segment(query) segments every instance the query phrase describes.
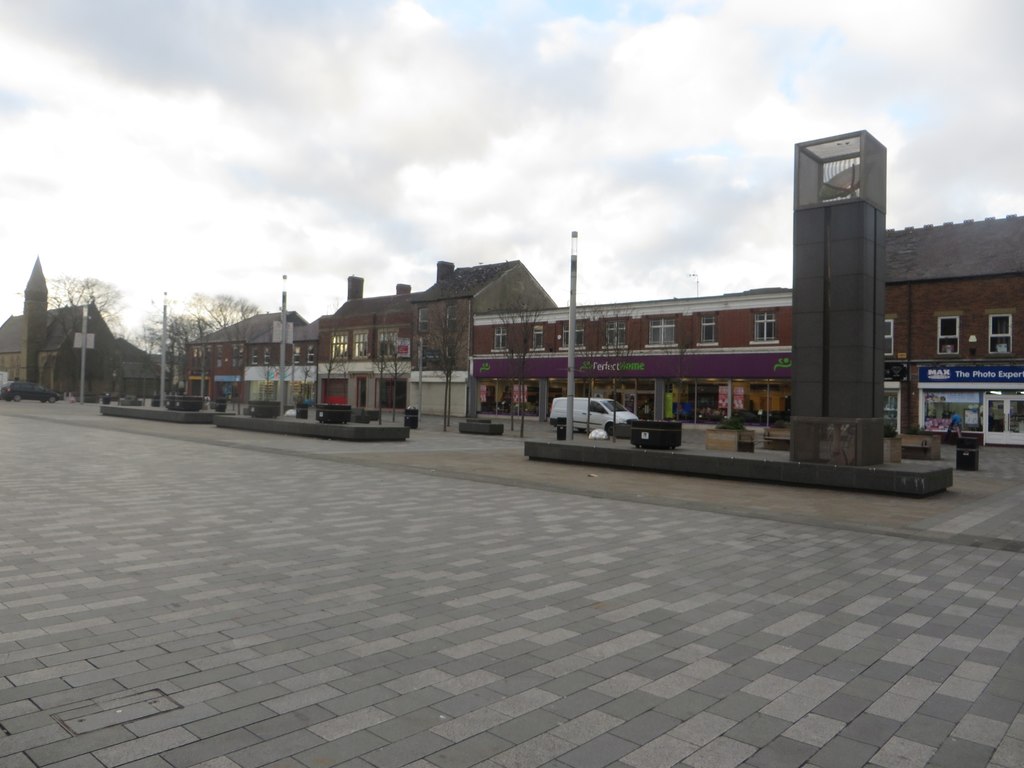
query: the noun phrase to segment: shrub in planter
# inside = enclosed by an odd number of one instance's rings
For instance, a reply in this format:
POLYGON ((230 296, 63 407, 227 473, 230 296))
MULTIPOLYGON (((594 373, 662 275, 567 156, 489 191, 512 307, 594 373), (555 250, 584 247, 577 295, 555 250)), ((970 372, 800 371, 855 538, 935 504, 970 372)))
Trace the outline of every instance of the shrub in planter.
POLYGON ((706 448, 710 450, 748 452, 754 452, 754 433, 746 428, 741 417, 734 416, 720 422, 716 427, 705 432, 705 440, 706 448))

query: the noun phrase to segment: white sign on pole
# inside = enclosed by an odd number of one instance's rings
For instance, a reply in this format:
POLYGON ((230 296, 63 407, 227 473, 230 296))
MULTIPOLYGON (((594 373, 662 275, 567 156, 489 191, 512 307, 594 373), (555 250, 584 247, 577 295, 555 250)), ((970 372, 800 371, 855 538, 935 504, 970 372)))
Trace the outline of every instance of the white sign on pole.
MULTIPOLYGON (((95 334, 89 332, 86 336, 86 349, 95 349, 95 334)), ((82 332, 75 332, 74 337, 73 348, 78 349, 82 348, 82 332)))

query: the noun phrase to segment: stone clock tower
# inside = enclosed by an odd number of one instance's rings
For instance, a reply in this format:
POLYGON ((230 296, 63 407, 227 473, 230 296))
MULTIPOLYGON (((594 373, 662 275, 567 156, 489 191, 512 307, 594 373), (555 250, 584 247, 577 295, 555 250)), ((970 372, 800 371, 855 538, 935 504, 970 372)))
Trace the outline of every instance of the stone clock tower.
POLYGON ((795 163, 793 307, 793 373, 791 459, 800 461, 871 466, 883 462, 883 340, 885 281, 886 148, 865 131, 797 144, 795 163))

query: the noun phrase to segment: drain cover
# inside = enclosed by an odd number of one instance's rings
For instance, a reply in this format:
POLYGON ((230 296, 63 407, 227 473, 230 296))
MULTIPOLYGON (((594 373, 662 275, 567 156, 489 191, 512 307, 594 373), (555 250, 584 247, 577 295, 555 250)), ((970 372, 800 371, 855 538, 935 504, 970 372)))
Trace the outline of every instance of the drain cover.
POLYGON ((79 735, 99 730, 106 727, 137 721, 161 713, 178 709, 182 706, 158 689, 139 693, 123 694, 113 698, 97 700, 87 705, 53 715, 54 719, 66 730, 73 735, 79 735))

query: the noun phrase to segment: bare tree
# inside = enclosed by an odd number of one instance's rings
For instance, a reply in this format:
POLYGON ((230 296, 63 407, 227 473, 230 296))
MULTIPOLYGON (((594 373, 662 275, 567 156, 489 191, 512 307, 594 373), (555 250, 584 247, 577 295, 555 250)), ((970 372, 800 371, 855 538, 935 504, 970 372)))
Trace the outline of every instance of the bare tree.
POLYGON ((65 307, 86 306, 92 305, 100 312, 108 326, 118 334, 124 335, 120 316, 124 306, 124 294, 119 288, 107 282, 94 278, 81 278, 62 275, 47 282, 49 308, 54 309, 65 307))
MULTIPOLYGON (((592 396, 597 380, 610 382, 610 395, 614 400, 619 391, 621 378, 628 378, 630 362, 628 358, 637 348, 630 337, 627 319, 616 313, 613 307, 588 307, 583 310, 581 322, 585 322, 588 332, 589 343, 576 353, 577 367, 578 372, 589 380, 588 391, 592 396)), ((615 440, 614 429, 611 438, 615 440)))
POLYGON ((333 332, 330 337, 328 353, 323 363, 326 379, 338 378, 347 379, 348 375, 348 367, 351 357, 351 353, 348 343, 347 332, 333 332))
POLYGON ((427 328, 423 335, 424 350, 425 356, 432 360, 444 377, 443 428, 445 432, 450 424, 451 412, 451 383, 455 370, 465 364, 469 343, 469 313, 468 304, 460 307, 459 302, 453 300, 445 302, 438 302, 429 306, 427 314, 427 328))
MULTIPOLYGON (((212 332, 243 321, 259 314, 258 308, 246 300, 223 295, 211 297, 196 293, 188 302, 183 312, 167 312, 167 344, 166 357, 171 389, 181 388, 187 366, 186 355, 190 343, 212 332)), ((145 322, 143 337, 154 339, 156 349, 160 346, 163 318, 154 314, 145 322)))
POLYGON ((205 294, 194 294, 188 302, 188 314, 203 321, 205 328, 211 331, 221 330, 261 313, 259 307, 245 299, 224 294, 212 296, 205 294))
MULTIPOLYGON (((526 370, 528 359, 535 349, 534 338, 534 329, 539 325, 541 311, 520 303, 498 312, 505 329, 505 347, 503 351, 509 364, 512 381, 513 392, 512 403, 518 400, 520 421, 519 428, 519 437, 524 437, 525 421, 526 370)), ((511 428, 515 429, 516 408, 510 408, 511 428)))
MULTIPOLYGON (((407 375, 411 369, 411 363, 408 352, 408 348, 400 345, 396 330, 391 330, 378 337, 375 351, 372 359, 375 371, 377 375, 379 392, 381 382, 390 382, 392 421, 396 421, 395 406, 398 380, 407 375)), ((382 407, 378 421, 382 424, 382 407)), ((381 402, 377 403, 379 407, 385 404, 381 402)))

